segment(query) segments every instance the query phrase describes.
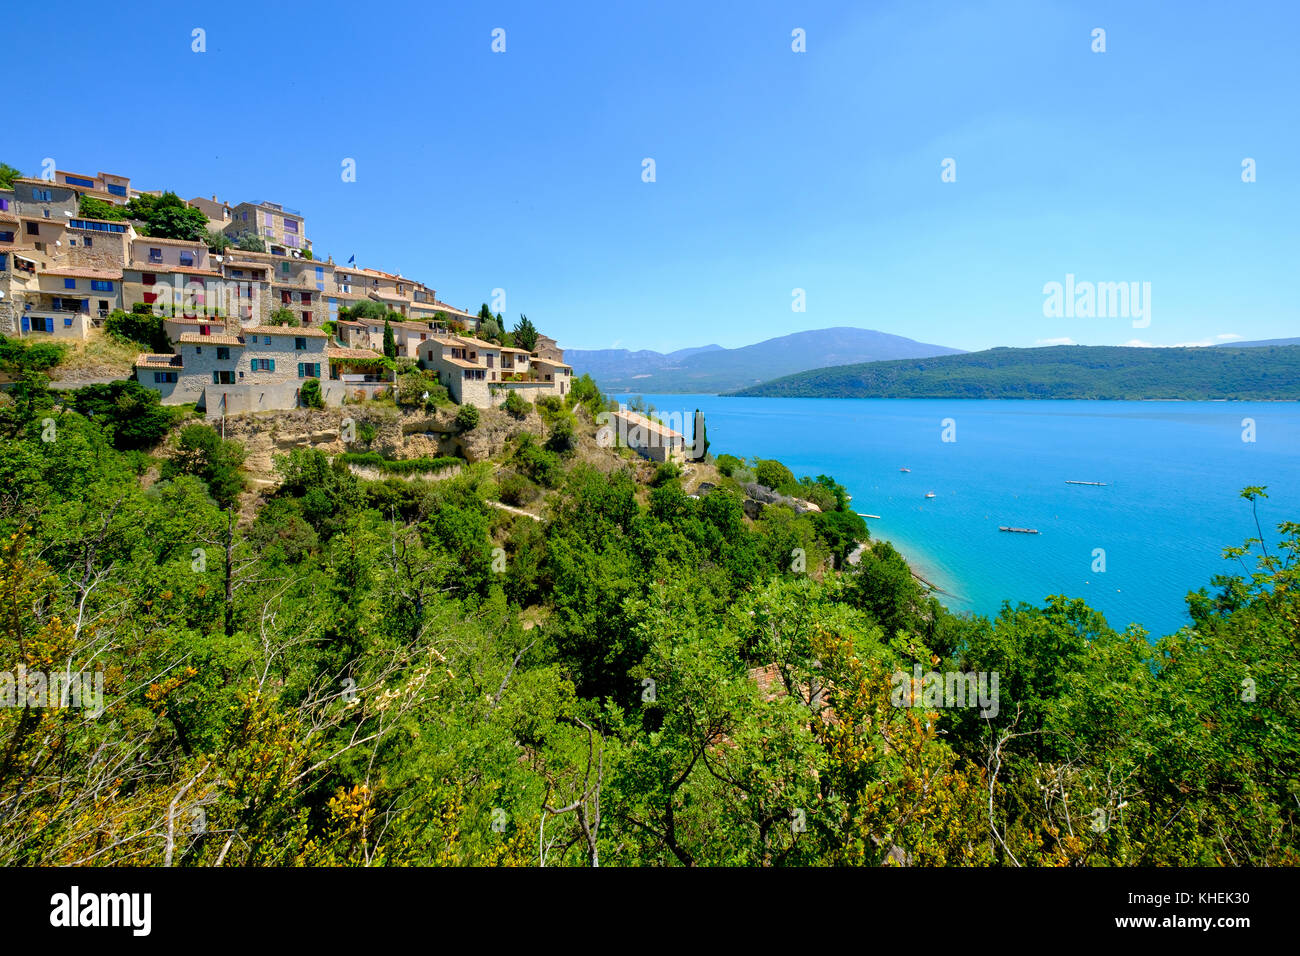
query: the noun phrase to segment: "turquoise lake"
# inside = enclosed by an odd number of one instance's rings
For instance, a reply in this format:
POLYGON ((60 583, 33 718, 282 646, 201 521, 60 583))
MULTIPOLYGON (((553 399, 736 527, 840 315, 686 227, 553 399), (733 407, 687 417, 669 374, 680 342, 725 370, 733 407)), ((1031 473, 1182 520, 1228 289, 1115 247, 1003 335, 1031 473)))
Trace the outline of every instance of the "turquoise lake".
POLYGON ((1003 601, 1039 603, 1050 593, 1083 598, 1118 629, 1137 622, 1155 638, 1187 624, 1185 594, 1241 567, 1222 559, 1222 550, 1256 534, 1249 503, 1237 496, 1246 485, 1267 485, 1269 498, 1260 505, 1261 522, 1271 545, 1279 521, 1300 519, 1300 405, 1292 403, 779 399, 644 394, 660 415, 675 413, 688 421, 696 407, 705 412, 711 453, 780 459, 798 475, 830 474, 849 489, 855 511, 881 516, 866 521, 873 536, 892 541, 920 573, 948 592, 940 597, 951 610, 995 615, 1003 601), (1039 529, 1037 535, 998 532, 1001 525, 1039 529), (942 441, 944 419, 953 419, 956 441, 942 441), (1254 420, 1255 441, 1243 441, 1243 419, 1254 420), (1094 571, 1095 548, 1105 551, 1105 572, 1094 571), (1106 482, 1106 487, 1066 484, 1067 480, 1106 482))

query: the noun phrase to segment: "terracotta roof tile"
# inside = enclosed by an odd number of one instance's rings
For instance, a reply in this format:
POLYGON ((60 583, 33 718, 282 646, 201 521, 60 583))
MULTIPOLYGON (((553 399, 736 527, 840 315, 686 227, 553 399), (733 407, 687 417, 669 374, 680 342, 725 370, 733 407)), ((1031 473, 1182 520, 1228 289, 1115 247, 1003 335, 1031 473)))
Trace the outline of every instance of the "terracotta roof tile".
POLYGON ((257 325, 243 327, 242 331, 249 334, 262 335, 297 336, 328 338, 328 334, 320 329, 312 327, 274 326, 257 325))
POLYGON ((183 333, 177 341, 181 344, 233 346, 241 347, 245 344, 239 336, 223 333, 217 333, 206 335, 191 333, 183 333))
POLYGON ((46 268, 41 270, 44 275, 63 277, 74 277, 98 279, 122 279, 122 271, 110 271, 81 268, 46 268))
POLYGON ((144 353, 139 355, 134 364, 138 367, 165 368, 183 368, 181 356, 177 355, 155 354, 144 353))
POLYGON ((375 359, 383 357, 377 352, 370 349, 327 347, 327 356, 331 359, 375 359))

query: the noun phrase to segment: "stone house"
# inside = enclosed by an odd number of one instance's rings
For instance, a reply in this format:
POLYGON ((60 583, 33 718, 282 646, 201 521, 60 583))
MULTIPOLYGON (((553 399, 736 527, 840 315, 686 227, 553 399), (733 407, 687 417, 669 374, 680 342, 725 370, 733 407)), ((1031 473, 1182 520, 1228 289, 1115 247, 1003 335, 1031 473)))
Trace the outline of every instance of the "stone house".
MULTIPOLYGON (((600 418, 608 417, 608 423, 602 425, 602 429, 611 428, 616 434, 618 445, 630 448, 649 460, 662 463, 668 461, 681 464, 686 462, 686 442, 683 434, 621 406, 617 411, 601 413, 600 418)), ((611 434, 608 438, 612 439, 616 436, 611 434)))
POLYGON ((277 203, 262 201, 243 202, 231 208, 231 220, 222 231, 236 242, 241 235, 253 235, 262 239, 269 253, 276 256, 299 256, 304 252, 311 252, 311 240, 305 236, 305 221, 300 212, 277 203))
POLYGON ((308 378, 323 379, 328 369, 329 338, 322 330, 275 326, 248 326, 240 334, 212 331, 208 334, 184 332, 176 340, 176 356, 143 354, 136 359, 136 379, 143 385, 158 391, 163 404, 194 403, 211 418, 253 411, 298 407, 301 386, 308 378))

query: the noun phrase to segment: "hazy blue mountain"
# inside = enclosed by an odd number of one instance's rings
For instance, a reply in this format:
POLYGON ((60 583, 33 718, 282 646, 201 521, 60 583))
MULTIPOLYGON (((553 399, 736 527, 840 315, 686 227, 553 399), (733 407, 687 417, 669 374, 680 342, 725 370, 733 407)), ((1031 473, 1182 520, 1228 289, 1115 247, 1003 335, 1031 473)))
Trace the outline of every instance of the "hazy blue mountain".
POLYGON ((1220 343, 1214 347, 1230 347, 1234 348, 1251 347, 1276 347, 1296 345, 1300 345, 1300 337, 1293 337, 1291 338, 1282 338, 1262 340, 1243 341, 1220 343))
POLYGON ((567 349, 564 355, 577 374, 590 374, 605 392, 673 393, 694 392, 712 393, 735 390, 807 369, 888 359, 921 358, 962 353, 959 349, 917 342, 905 337, 867 329, 840 327, 799 332, 731 350, 715 345, 684 349, 666 354, 647 350, 631 351, 624 349, 587 350, 567 349))
POLYGON ((1030 399, 1102 399, 1125 400, 1162 399, 1203 400, 1233 399, 1300 400, 1300 347, 1164 348, 1090 346, 1057 346, 1034 348, 1003 348, 918 360, 885 361, 809 370, 735 392, 745 396, 792 397, 1030 399))

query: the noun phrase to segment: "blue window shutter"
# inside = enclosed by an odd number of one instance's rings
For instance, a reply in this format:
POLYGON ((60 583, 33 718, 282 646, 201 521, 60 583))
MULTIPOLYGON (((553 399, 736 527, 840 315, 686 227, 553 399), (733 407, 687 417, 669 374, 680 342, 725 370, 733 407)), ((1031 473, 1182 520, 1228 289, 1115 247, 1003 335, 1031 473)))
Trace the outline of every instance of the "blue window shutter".
POLYGON ((275 359, 270 359, 269 362, 270 364, 269 371, 275 371, 275 359))
POLYGON ((301 378, 305 377, 304 374, 304 363, 298 363, 298 376, 301 378))
POLYGON ((27 332, 31 330, 30 324, 30 320, 27 315, 23 315, 21 321, 22 331, 27 332))

